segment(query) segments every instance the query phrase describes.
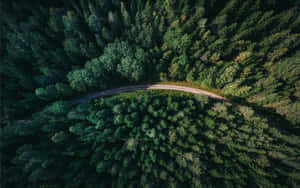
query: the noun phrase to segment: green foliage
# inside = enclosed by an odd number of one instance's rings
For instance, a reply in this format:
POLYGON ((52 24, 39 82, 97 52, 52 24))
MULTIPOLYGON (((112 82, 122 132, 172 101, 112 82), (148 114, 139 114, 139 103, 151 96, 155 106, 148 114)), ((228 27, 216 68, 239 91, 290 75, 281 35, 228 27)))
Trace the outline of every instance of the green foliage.
POLYGON ((145 79, 146 74, 145 70, 147 66, 148 60, 147 53, 143 49, 139 48, 135 50, 132 49, 127 42, 121 41, 116 41, 116 42, 108 44, 104 50, 104 54, 97 58, 95 58, 85 64, 85 68, 73 71, 68 74, 68 79, 72 88, 79 91, 86 91, 92 89, 98 88, 103 89, 107 88, 107 82, 110 75, 116 76, 115 80, 119 75, 130 81, 135 82, 145 79))
MULTIPOLYGON (((134 180, 140 184, 165 185, 171 186, 175 183, 179 185, 185 184, 190 187, 200 184, 193 179, 202 177, 201 182, 214 186, 231 183, 237 186, 249 186, 247 179, 253 177, 252 182, 259 184, 269 182, 280 185, 284 185, 288 182, 285 178, 279 179, 273 177, 289 176, 291 182, 298 183, 295 173, 284 173, 286 168, 291 169, 298 169, 299 163, 292 158, 299 152, 297 137, 280 133, 278 129, 273 127, 257 125, 263 123, 253 110, 242 107, 238 110, 233 106, 226 103, 216 103, 209 99, 207 101, 197 100, 190 96, 181 96, 174 94, 162 94, 158 91, 155 92, 140 92, 137 98, 110 97, 88 104, 80 104, 74 109, 70 109, 68 103, 61 101, 55 103, 47 110, 37 115, 33 121, 13 126, 9 129, 5 128, 5 144, 0 146, 6 151, 10 141, 18 143, 10 155, 16 167, 25 172, 24 181, 30 182, 35 185, 47 179, 51 180, 57 178, 62 184, 70 186, 74 183, 73 178, 80 176, 76 184, 87 188, 93 178, 94 185, 105 181, 107 186, 111 188, 116 180, 120 183, 128 185, 134 180), (172 115, 178 120, 172 122, 168 121, 168 116, 157 116, 153 113, 158 108, 172 115), (178 105, 182 111, 174 111, 174 104, 178 105), (139 108, 131 108, 130 114, 126 108, 130 106, 139 106, 139 108), (39 136, 39 143, 31 138, 39 136), (270 164, 276 168, 266 169, 270 164), (238 118, 228 119, 227 116, 233 116, 238 118), (208 114, 215 110, 213 117, 208 114), (264 133, 258 129, 269 130, 264 133), (25 136, 28 144, 23 143, 25 136), (82 113, 85 118, 78 118, 82 113), (147 109, 151 105, 153 109, 147 109), (59 165, 59 169, 53 167, 59 165), (70 118, 66 119, 67 113, 70 118), (173 178, 170 183, 169 177, 173 178)), ((9 173, 6 169, 4 173, 9 173)))
POLYGON ((56 83, 55 87, 59 94, 63 96, 72 96, 72 90, 69 85, 62 83, 56 83))
POLYGON ((189 61, 187 56, 185 55, 181 55, 183 56, 176 57, 172 59, 172 64, 169 68, 169 75, 171 79, 176 80, 184 80, 185 78, 186 77, 182 77, 189 71, 189 61))
POLYGON ((89 71, 82 69, 80 70, 76 70, 69 73, 68 74, 67 76, 71 87, 76 90, 81 91, 87 91, 88 89, 88 87, 93 87, 96 83, 93 77, 93 73, 89 71))
MULTIPOLYGON (((3 187, 39 187, 57 182, 56 187, 246 187, 297 187, 299 183, 299 165, 296 158, 299 153, 300 93, 299 35, 300 29, 299 3, 290 1, 233 0, 225 1, 208 0, 192 1, 166 0, 144 1, 139 0, 125 1, 113 0, 45 1, 12 1, 4 0, 0 7, 1 25, 0 45, 1 109, 1 163, 3 187), (94 106, 89 104, 81 105, 74 109, 64 100, 81 95, 88 95, 80 100, 88 99, 93 94, 87 93, 128 84, 150 82, 159 80, 187 81, 212 89, 219 89, 228 98, 241 105, 234 106, 218 103, 214 104, 206 97, 171 96, 167 98, 161 94, 143 95, 133 98, 136 94, 102 100, 94 106)), ((72 105, 79 100, 70 100, 72 105)))
POLYGON ((165 42, 168 48, 179 54, 185 53, 192 43, 191 38, 190 36, 182 31, 182 29, 178 28, 170 28, 165 34, 163 38, 164 42, 165 42))
POLYGON ((38 103, 36 109, 57 99, 96 89, 102 90, 122 83, 138 82, 148 80, 186 80, 198 83, 207 87, 223 89, 226 95, 244 98, 259 105, 265 105, 274 109, 278 113, 295 125, 299 122, 295 114, 298 108, 291 105, 297 102, 298 98, 291 95, 296 91, 294 85, 298 80, 297 71, 299 67, 296 61, 298 57, 299 37, 299 6, 289 2, 269 1, 264 4, 260 1, 247 1, 231 0, 227 2, 205 1, 195 1, 187 2, 174 0, 165 2, 157 1, 150 2, 134 1, 130 2, 118 1, 89 1, 84 1, 60 3, 52 2, 40 2, 32 6, 21 2, 5 3, 1 8, 3 20, 1 54, 1 77, 6 82, 2 85, 5 116, 11 118, 15 115, 22 114, 18 109, 30 113, 37 110, 28 110, 32 103, 38 103), (275 85, 287 86, 283 89, 265 88, 259 89, 255 87, 255 83, 271 76, 276 77, 276 81, 271 82, 270 86, 275 85), (262 90, 268 93, 274 93, 276 100, 264 100, 264 104, 257 98, 265 94, 262 90), (26 7, 24 12, 16 14, 21 7, 26 7), (14 105, 12 101, 20 101, 21 105, 14 105), (70 90, 66 84, 76 91, 70 90))
POLYGON ((139 49, 136 50, 135 54, 135 58, 133 57, 127 56, 123 58, 122 57, 120 64, 118 64, 117 69, 118 72, 123 76, 131 81, 135 81, 136 82, 142 80, 146 73, 145 72, 145 68, 148 60, 147 59, 147 54, 144 50, 139 48, 139 49))
POLYGON ((50 106, 50 111, 54 113, 55 114, 63 114, 67 112, 70 108, 70 106, 68 102, 62 101, 58 101, 54 103, 50 106))

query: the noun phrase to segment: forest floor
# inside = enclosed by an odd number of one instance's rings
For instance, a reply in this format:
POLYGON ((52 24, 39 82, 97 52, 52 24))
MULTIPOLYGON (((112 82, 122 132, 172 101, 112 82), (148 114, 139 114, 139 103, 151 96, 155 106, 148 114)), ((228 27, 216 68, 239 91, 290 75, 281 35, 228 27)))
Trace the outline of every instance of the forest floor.
POLYGON ((170 84, 147 84, 143 85, 133 85, 121 87, 113 89, 111 89, 99 92, 91 93, 76 99, 72 100, 71 99, 71 104, 74 105, 82 102, 88 100, 100 97, 112 95, 121 93, 125 92, 129 92, 139 90, 170 90, 181 91, 194 94, 205 95, 212 98, 228 102, 235 104, 235 103, 230 100, 226 98, 211 92, 201 89, 196 88, 170 84))

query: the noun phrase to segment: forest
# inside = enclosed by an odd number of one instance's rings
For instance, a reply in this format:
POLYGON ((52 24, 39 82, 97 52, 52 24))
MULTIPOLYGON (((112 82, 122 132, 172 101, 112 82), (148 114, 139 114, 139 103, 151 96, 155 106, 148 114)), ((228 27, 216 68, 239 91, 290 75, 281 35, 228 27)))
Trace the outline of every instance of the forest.
POLYGON ((64 101, 58 101, 42 111, 33 115, 33 120, 19 122, 3 129, 5 145, 1 148, 7 154, 5 159, 10 160, 14 167, 7 166, 4 182, 15 187, 23 187, 47 184, 56 187, 191 187, 292 187, 300 184, 300 165, 298 157, 300 150, 300 137, 283 131, 270 125, 267 118, 263 117, 247 106, 234 106, 230 103, 216 101, 204 96, 195 96, 178 92, 144 91, 134 93, 122 94, 106 98, 100 98, 88 103, 83 103, 74 107, 64 101))
POLYGON ((1 0, 0 5, 0 68, 0 188, 43 187, 87 188, 110 187, 168 187, 172 188, 183 187, 199 188, 222 187, 240 187, 295 188, 300 186, 300 1, 288 0, 101 0, 54 0, 50 1, 34 0, 1 0), (72 101, 89 94, 123 86, 169 82, 189 85, 216 92, 235 103, 214 100, 208 97, 173 91, 137 91, 93 99, 74 105, 72 101))

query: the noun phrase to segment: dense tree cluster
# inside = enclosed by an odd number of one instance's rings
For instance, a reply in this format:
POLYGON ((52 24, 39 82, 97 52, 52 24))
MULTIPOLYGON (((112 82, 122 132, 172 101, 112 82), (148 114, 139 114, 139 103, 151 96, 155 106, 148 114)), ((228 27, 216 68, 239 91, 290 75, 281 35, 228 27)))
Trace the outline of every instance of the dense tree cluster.
POLYGON ((76 90, 81 91, 86 91, 92 89, 106 89, 109 85, 112 78, 116 81, 124 79, 130 82, 137 82, 142 80, 146 75, 147 66, 149 61, 146 52, 142 48, 138 48, 135 50, 126 42, 115 41, 116 42, 108 44, 104 49, 103 55, 88 61, 83 69, 77 69, 69 73, 67 77, 71 87, 76 90))
POLYGON ((1 0, 0 5, 0 125, 1 185, 7 187, 182 187, 299 187, 300 167, 299 162, 300 108, 300 2, 291 0, 131 0, 71 0, 67 1, 55 0, 48 1, 38 0, 1 0), (189 82, 201 87, 220 91, 224 96, 241 105, 233 106, 228 103, 215 102, 204 97, 200 98, 183 95, 164 95, 160 92, 140 93, 100 99, 91 103, 84 103, 75 107, 71 105, 75 97, 124 85, 158 82, 160 81, 176 81, 189 82))
POLYGON ((229 103, 217 102, 202 96, 196 97, 188 95, 168 94, 158 92, 140 92, 134 96, 127 97, 121 96, 106 98, 101 98, 92 103, 83 103, 74 108, 67 103, 62 101, 57 102, 48 107, 43 111, 35 115, 33 120, 6 127, 3 131, 5 136, 0 150, 8 151, 3 158, 11 165, 5 166, 3 179, 4 187, 34 187, 40 185, 51 185, 57 187, 119 187, 244 187, 291 187, 299 185, 300 167, 298 156, 300 149, 299 144, 300 138, 294 135, 288 135, 276 128, 269 126, 269 120, 258 115, 253 109, 243 106, 233 106, 229 103))
POLYGON ((300 122, 299 105, 299 47, 300 43, 299 34, 300 15, 299 4, 284 0, 274 1, 249 0, 245 1, 237 0, 223 1, 207 0, 185 1, 181 0, 155 1, 144 1, 138 0, 124 1, 96 0, 63 2, 56 0, 50 2, 38 1, 32 4, 18 0, 18 1, 4 1, 1 5, 2 24, 1 29, 1 78, 3 117, 10 120, 17 117, 21 118, 39 109, 50 101, 65 99, 72 95, 97 89, 104 89, 127 83, 134 83, 142 81, 175 80, 194 82, 206 87, 222 89, 226 96, 236 99, 241 99, 246 103, 253 103, 263 108, 271 108, 295 125, 300 122))

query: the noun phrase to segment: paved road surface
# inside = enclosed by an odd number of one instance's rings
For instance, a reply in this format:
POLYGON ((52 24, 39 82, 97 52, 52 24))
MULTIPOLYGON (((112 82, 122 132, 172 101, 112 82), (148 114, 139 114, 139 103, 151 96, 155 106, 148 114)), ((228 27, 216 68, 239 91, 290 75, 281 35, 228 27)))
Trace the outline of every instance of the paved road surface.
POLYGON ((112 95, 117 94, 124 92, 127 92, 139 90, 173 90, 186 92, 195 94, 204 95, 219 100, 230 102, 234 104, 233 102, 223 97, 207 91, 199 89, 175 85, 163 84, 150 84, 146 85, 134 85, 117 88, 89 94, 86 95, 77 99, 72 100, 71 103, 73 105, 80 103, 84 101, 104 96, 112 95))

